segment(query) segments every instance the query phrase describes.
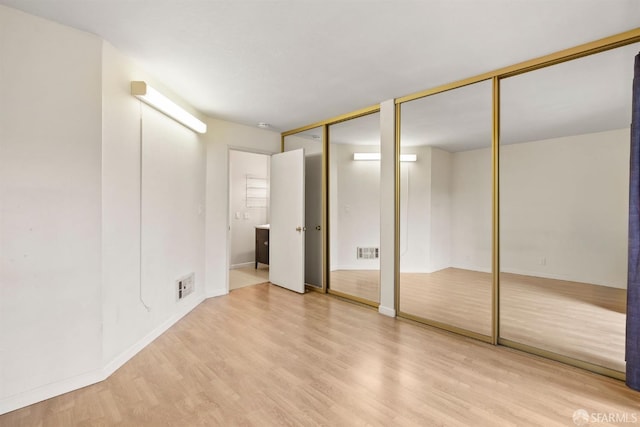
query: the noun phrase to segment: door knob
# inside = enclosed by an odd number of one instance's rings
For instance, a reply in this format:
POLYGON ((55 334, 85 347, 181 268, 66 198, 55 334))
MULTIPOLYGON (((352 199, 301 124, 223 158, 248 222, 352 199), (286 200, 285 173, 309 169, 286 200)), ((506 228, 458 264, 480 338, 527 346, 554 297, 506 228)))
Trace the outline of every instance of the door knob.
POLYGON ((299 227, 296 227, 296 231, 301 232, 302 231, 302 227, 301 226, 297 226, 299 227))

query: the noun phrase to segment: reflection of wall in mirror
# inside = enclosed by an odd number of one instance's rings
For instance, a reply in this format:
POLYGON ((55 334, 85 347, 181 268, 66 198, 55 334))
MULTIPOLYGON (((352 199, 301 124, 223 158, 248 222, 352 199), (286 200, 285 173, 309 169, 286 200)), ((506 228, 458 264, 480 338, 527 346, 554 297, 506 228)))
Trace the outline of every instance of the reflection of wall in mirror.
POLYGON ((417 155, 417 162, 401 163, 400 216, 400 237, 401 271, 406 272, 432 272, 451 266, 451 183, 452 154, 440 149, 424 146, 416 146, 407 151, 417 155))
POLYGON ((501 265, 503 271, 622 288, 626 287, 627 255, 629 156, 629 129, 616 130, 505 146, 501 148, 501 265))
POLYGON ((452 251, 451 265, 460 268, 469 270, 487 272, 491 272, 492 246, 492 197, 491 148, 472 150, 453 153, 452 170, 452 251))
POLYGON ((331 175, 333 179, 332 192, 332 215, 334 227, 332 227, 332 270, 356 270, 379 269, 379 259, 357 259, 356 247, 379 247, 380 235, 380 161, 353 161, 353 152, 379 152, 379 146, 369 146, 338 144, 331 144, 331 150, 332 160, 331 175))
MULTIPOLYGON (((501 204, 502 271, 624 288, 626 284, 629 134, 628 128, 600 133, 501 146, 501 204)), ((451 153, 427 147, 412 147, 412 151, 418 153, 418 163, 401 165, 400 228, 401 272, 428 272, 448 267, 487 272, 491 272, 491 209, 492 197, 490 148, 451 153), (447 202, 450 215, 447 223, 447 202)))
MULTIPOLYGON (((322 140, 311 139, 307 137, 302 137, 294 135, 289 135, 285 137, 285 142, 284 147, 285 151, 289 151, 301 148, 305 149, 305 155, 322 153, 322 140)), ((321 133, 321 130, 318 130, 317 134, 321 133)))
POLYGON ((320 231, 316 230, 316 226, 320 226, 322 222, 322 159, 323 145, 321 139, 314 139, 311 135, 322 135, 322 129, 316 127, 303 136, 291 135, 286 136, 284 142, 284 150, 289 151, 302 148, 305 154, 305 225, 307 229, 305 236, 305 283, 316 286, 321 286, 322 280, 322 235, 320 231))

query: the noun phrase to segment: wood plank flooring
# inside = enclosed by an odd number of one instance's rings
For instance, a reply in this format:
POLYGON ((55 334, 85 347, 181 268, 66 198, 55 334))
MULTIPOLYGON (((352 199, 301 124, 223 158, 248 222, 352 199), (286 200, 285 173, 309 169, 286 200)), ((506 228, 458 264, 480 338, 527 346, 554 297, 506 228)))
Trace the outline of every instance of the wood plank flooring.
POLYGON ((370 309, 315 292, 300 295, 269 284, 241 288, 226 296, 205 301, 111 376, 107 381, 0 416, 0 426, 296 426, 566 426, 573 426, 572 415, 579 408, 591 413, 632 414, 640 418, 640 393, 628 389, 622 382, 513 350, 498 347, 406 321, 385 317, 370 309))
MULTIPOLYGON (((623 372, 625 368, 624 355, 626 319, 626 290, 582 283, 503 273, 500 278, 500 337, 623 372)), ((454 268, 448 268, 432 273, 401 273, 400 311, 487 335, 491 335, 491 274, 454 268)))
POLYGON ((502 273, 501 284, 500 335, 504 338, 609 368, 624 372, 625 368, 626 294, 627 290, 581 283, 502 273))
POLYGON ((379 282, 380 270, 333 270, 330 275, 330 289, 349 295, 377 303, 380 301, 380 287, 379 282))
POLYGON ((259 264, 257 269, 253 266, 234 269, 229 269, 229 290, 234 290, 243 287, 257 284, 267 282, 269 277, 269 265, 259 264))
POLYGON ((400 311, 486 335, 491 335, 492 274, 453 268, 447 268, 431 273, 400 273, 400 311))

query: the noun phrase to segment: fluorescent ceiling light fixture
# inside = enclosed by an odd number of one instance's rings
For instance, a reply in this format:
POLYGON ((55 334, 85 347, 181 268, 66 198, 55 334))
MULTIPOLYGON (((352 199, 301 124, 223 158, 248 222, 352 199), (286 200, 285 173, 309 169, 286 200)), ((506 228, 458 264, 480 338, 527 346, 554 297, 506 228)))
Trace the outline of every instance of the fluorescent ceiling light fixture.
MULTIPOLYGON (((369 161, 382 159, 380 154, 381 153, 372 152, 368 153, 353 153, 353 160, 357 160, 369 161)), ((417 154, 400 154, 400 162, 413 162, 417 161, 417 154)))
POLYGON ((415 154, 401 154, 400 157, 400 161, 403 162, 413 162, 417 161, 417 155, 415 154))
POLYGON ((131 81, 131 93, 144 102, 189 128, 199 133, 206 133, 207 125, 153 88, 143 81, 131 81))
POLYGON ((380 153, 357 153, 357 152, 353 154, 353 159, 356 160, 379 160, 382 158, 381 157, 380 153))

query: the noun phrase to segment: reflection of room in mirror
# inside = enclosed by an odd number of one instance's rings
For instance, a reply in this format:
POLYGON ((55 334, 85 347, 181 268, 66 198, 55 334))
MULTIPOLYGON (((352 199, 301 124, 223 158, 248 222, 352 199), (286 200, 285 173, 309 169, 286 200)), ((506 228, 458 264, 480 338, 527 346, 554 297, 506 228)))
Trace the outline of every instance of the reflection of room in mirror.
POLYGON ((417 163, 400 163, 400 311, 429 322, 465 330, 488 337, 491 333, 491 311, 492 295, 491 266, 491 98, 492 94, 490 81, 477 84, 408 102, 401 106, 401 152, 417 154, 417 163))
POLYGON ((335 293, 361 301, 376 304, 380 302, 379 273, 380 219, 380 160, 356 160, 354 153, 380 153, 379 113, 375 113, 330 126, 330 189, 329 193, 331 258, 330 263, 330 290, 335 293))
POLYGON ((331 272, 330 281, 332 290, 348 296, 354 296, 361 299, 372 302, 379 303, 379 296, 380 292, 379 281, 379 270, 367 269, 357 269, 353 270, 347 269, 338 269, 331 272))
POLYGON ((624 349, 626 285, 629 133, 628 128, 503 146, 501 152, 502 177, 501 194, 501 271, 501 337, 521 343, 622 371, 624 367, 624 349), (515 277, 521 296, 516 299, 507 285, 515 277), (523 299, 521 295, 540 295, 541 291, 546 297, 523 299))
POLYGON ((631 91, 633 59, 639 48, 636 44, 505 79, 501 86, 502 127, 501 131, 500 172, 501 266, 500 336, 508 340, 619 371, 624 371, 624 355, 626 310, 629 168, 629 125, 631 118, 631 91))
POLYGON ((306 229, 305 233, 304 276, 305 284, 316 288, 322 288, 322 181, 322 155, 323 151, 322 136, 322 128, 319 127, 295 134, 286 136, 284 140, 284 151, 288 151, 303 148, 305 156, 305 225, 306 229))

